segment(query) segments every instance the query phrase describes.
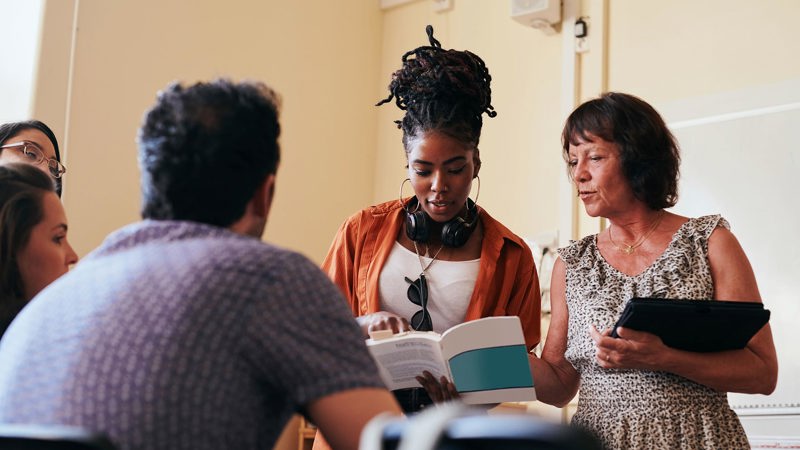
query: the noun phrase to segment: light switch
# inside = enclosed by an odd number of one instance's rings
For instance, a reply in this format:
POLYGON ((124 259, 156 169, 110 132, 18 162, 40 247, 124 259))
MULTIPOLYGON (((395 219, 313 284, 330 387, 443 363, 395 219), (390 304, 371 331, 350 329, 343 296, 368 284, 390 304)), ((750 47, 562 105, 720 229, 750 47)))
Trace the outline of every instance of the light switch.
POLYGON ((453 9, 453 0, 433 0, 433 10, 436 12, 444 12, 453 9))

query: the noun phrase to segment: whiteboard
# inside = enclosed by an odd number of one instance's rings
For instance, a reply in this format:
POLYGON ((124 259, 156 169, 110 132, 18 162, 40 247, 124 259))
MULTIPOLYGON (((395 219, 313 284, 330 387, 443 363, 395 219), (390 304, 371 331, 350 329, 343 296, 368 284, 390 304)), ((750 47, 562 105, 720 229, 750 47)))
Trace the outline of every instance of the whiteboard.
POLYGON ((753 267, 765 306, 771 311, 771 325, 779 361, 778 386, 770 396, 758 395, 729 394, 729 402, 737 411, 750 408, 786 408, 796 410, 800 405, 800 281, 800 172, 800 79, 782 83, 655 106, 661 111, 680 144, 682 157, 678 204, 672 210, 687 217, 719 213, 729 220, 732 231, 741 243, 753 267))

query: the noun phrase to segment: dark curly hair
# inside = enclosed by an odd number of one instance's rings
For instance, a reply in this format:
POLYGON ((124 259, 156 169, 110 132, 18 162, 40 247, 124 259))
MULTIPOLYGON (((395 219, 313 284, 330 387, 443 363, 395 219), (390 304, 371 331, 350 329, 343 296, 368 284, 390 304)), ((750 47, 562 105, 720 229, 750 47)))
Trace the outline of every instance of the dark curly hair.
POLYGON ((644 202, 653 210, 674 206, 678 199, 678 186, 680 159, 680 151, 676 140, 657 111, 648 103, 633 95, 615 92, 608 92, 595 99, 585 102, 572 112, 566 121, 562 135, 562 147, 564 160, 569 161, 569 145, 577 145, 581 142, 592 142, 593 136, 615 143, 619 148, 623 174, 628 181, 636 198, 644 202))
POLYGON ((477 149, 482 127, 482 114, 486 113, 490 118, 497 115, 491 104, 491 77, 483 60, 469 51, 443 50, 439 41, 434 38, 432 25, 425 28, 431 45, 419 47, 405 53, 402 57, 402 68, 393 73, 389 87, 390 95, 375 106, 390 102, 393 98, 400 109, 406 111, 404 118, 395 122, 402 131, 404 148, 408 151, 410 140, 428 131, 437 131, 477 149))
POLYGON ((159 93, 156 103, 146 114, 138 135, 139 161, 142 172, 142 217, 146 219, 167 220, 185 220, 227 227, 243 216, 248 202, 267 175, 276 173, 280 157, 278 139, 280 132, 278 117, 279 100, 276 93, 264 84, 253 82, 234 83, 223 78, 209 82, 202 82, 186 87, 174 83, 159 93))
POLYGON ((24 286, 17 262, 17 256, 28 243, 33 229, 44 217, 43 198, 46 192, 55 192, 55 180, 34 166, 22 163, 10 163, 0 166, 0 337, 11 321, 27 302, 24 296, 24 286))
MULTIPOLYGON (((38 120, 26 120, 28 121, 11 122, 0 125, 0 145, 6 144, 9 139, 21 132, 30 129, 34 129, 42 132, 51 142, 54 148, 56 161, 62 162, 57 138, 51 128, 44 123, 38 120)), ((56 189, 57 196, 61 197, 62 191, 62 179, 55 179, 56 189)))

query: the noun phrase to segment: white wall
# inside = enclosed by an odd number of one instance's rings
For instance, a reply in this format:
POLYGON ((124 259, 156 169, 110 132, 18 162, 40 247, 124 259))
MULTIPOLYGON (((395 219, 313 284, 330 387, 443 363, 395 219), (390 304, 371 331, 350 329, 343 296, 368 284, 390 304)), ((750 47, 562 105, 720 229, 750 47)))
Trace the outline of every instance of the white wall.
POLYGON ((31 105, 34 94, 34 81, 37 70, 39 42, 43 4, 43 0, 29 0, 25 1, 5 0, 0 0, 0 17, 2 21, 0 32, 3 36, 0 40, 0 54, 2 58, 0 65, 0 123, 29 119, 31 111, 31 105))
POLYGON ((770 396, 760 395, 729 394, 729 401, 742 417, 747 433, 756 436, 794 436, 794 444, 800 443, 800 386, 796 383, 800 376, 800 330, 797 326, 800 308, 797 298, 800 285, 797 275, 800 270, 800 239, 796 232, 800 227, 800 212, 794 207, 786 207, 786 193, 793 191, 795 175, 800 168, 800 157, 791 142, 800 119, 800 79, 717 94, 711 94, 663 105, 662 111, 682 146, 681 200, 674 210, 680 214, 695 216, 712 213, 722 214, 731 223, 731 229, 748 254, 766 306, 771 312, 770 324, 778 357, 779 372, 776 390, 770 396), (766 427, 766 416, 772 416, 772 427, 766 427))

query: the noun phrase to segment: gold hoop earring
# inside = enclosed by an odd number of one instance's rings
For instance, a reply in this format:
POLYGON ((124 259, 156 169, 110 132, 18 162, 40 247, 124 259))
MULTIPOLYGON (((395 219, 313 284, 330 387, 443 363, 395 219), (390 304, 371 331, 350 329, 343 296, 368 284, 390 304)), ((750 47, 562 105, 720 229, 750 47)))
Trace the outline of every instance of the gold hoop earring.
POLYGON ((477 186, 476 196, 474 200, 474 203, 478 204, 477 203, 479 197, 480 191, 481 183, 479 175, 476 175, 475 179, 477 180, 478 188, 477 186))
POLYGON ((408 213, 413 213, 419 210, 420 206, 419 202, 417 202, 416 207, 414 211, 408 211, 407 206, 408 205, 403 204, 403 188, 406 182, 410 182, 410 178, 406 178, 401 184, 400 188, 400 192, 399 201, 401 204, 404 210, 408 213))

